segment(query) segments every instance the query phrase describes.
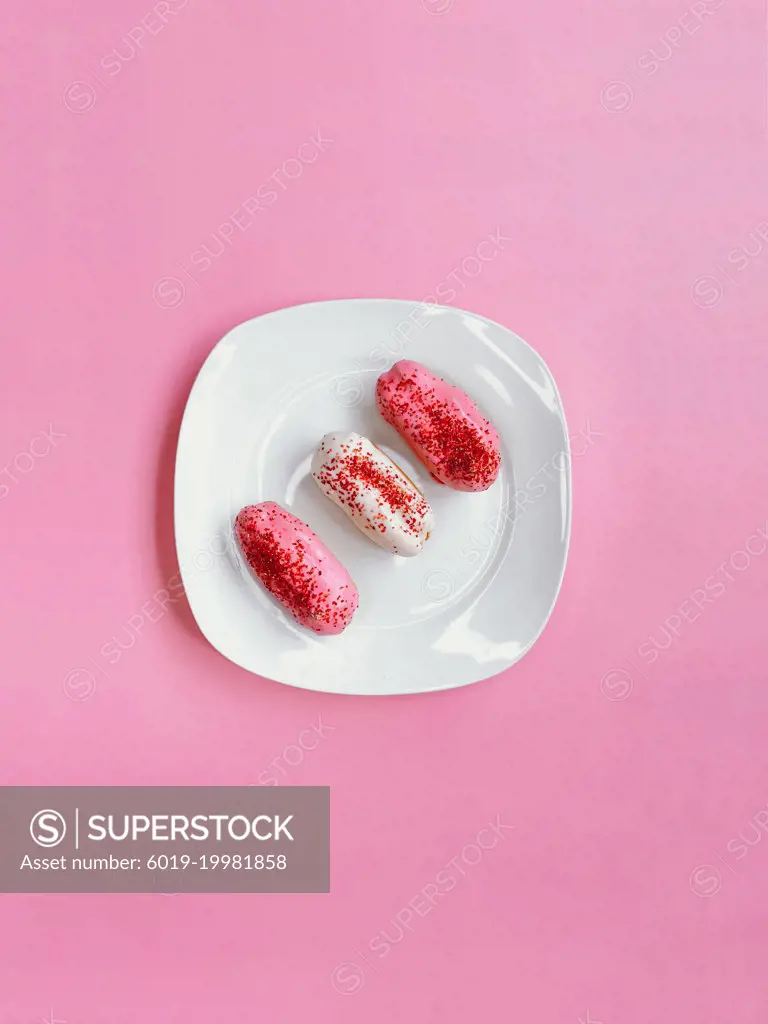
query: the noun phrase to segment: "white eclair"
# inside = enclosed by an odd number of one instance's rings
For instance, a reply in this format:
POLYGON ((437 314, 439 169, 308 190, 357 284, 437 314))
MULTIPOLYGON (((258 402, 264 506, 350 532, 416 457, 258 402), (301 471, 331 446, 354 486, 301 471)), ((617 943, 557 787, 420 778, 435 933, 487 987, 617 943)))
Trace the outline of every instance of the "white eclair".
POLYGON ((323 493, 343 510, 357 527, 372 541, 389 552, 403 556, 414 556, 421 551, 434 526, 434 517, 431 507, 421 492, 393 461, 367 438, 354 432, 337 431, 326 434, 316 448, 312 463, 312 475, 323 493))

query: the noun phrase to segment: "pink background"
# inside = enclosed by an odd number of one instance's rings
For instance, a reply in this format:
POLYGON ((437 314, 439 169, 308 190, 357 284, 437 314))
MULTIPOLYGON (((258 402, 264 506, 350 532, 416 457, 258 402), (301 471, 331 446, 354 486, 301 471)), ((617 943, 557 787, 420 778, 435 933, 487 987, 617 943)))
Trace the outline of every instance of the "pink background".
POLYGON ((338 0, 292 3, 124 0, 118 4, 15 4, 4 30, 4 285, 0 427, 3 649, 1 784, 255 783, 332 785, 332 896, 0 896, 0 1024, 51 1020, 82 1024, 236 1021, 343 1022, 530 1020, 543 1024, 726 1020, 764 1024, 768 1010, 766 901, 768 888, 766 697, 768 480, 765 475, 768 246, 765 0, 644 0, 638 3, 484 0, 338 0), (565 586, 545 635, 519 666, 481 685, 411 698, 356 699, 299 692, 249 675, 225 661, 199 637, 183 598, 159 610, 153 595, 175 578, 171 472, 182 409, 196 371, 219 337, 240 320, 305 300, 361 296, 423 298, 442 284, 455 303, 510 326, 539 349, 557 377, 573 434, 590 425, 595 441, 575 457, 575 522, 565 586), (425 915, 402 913, 452 860, 454 885, 425 915), (495 817, 514 827, 476 862, 470 846, 495 817), (498 228, 509 241, 479 274, 469 256, 498 228), (277 196, 245 221, 240 210, 260 188, 277 196), (295 746, 320 715, 325 735, 313 750, 295 746), (121 643, 120 659, 109 664, 100 652, 109 641, 121 643), (308 162, 317 129, 329 142, 308 162))

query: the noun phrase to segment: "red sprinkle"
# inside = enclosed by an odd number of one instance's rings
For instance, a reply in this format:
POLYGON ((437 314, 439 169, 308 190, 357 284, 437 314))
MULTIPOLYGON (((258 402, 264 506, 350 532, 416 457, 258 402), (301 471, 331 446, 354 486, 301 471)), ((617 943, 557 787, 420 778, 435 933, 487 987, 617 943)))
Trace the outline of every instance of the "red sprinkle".
MULTIPOLYGON (((325 464, 318 475, 320 482, 338 495, 349 506, 363 515, 367 511, 360 497, 363 488, 376 492, 379 507, 385 504, 393 511, 401 512, 405 527, 416 535, 420 532, 421 525, 429 507, 420 492, 401 476, 394 465, 390 469, 376 462, 361 444, 357 444, 352 451, 348 451, 346 445, 342 445, 342 455, 336 455, 325 464)), ((386 532, 385 516, 382 512, 377 518, 383 520, 377 526, 381 533, 386 532)))

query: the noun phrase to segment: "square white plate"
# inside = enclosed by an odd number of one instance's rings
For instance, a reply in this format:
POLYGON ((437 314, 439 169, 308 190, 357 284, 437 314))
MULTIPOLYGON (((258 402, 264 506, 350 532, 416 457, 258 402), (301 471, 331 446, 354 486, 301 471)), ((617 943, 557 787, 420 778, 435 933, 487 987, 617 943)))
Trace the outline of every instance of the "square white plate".
POLYGON ((566 422, 554 379, 540 356, 517 335, 481 316, 450 308, 397 300, 359 299, 314 303, 285 309, 245 322, 228 333, 210 353, 191 391, 180 432, 175 475, 175 523, 178 557, 188 600, 202 632, 223 655, 249 671, 285 683, 314 690, 361 694, 409 693, 462 686, 495 675, 521 658, 539 636, 556 601, 565 566, 571 521, 571 469, 566 422), (400 358, 414 359, 467 392, 500 432, 504 449, 501 476, 486 493, 460 493, 436 483, 398 435, 377 413, 373 395, 377 376, 400 358), (318 637, 299 628, 247 572, 233 542, 232 523, 241 506, 273 499, 311 526, 348 569, 360 592, 360 606, 350 627, 339 637, 318 637), (319 490, 310 475, 311 453, 322 435, 334 429, 358 431, 390 454, 423 491, 434 509, 437 524, 421 555, 408 559, 387 554, 367 540, 319 490))

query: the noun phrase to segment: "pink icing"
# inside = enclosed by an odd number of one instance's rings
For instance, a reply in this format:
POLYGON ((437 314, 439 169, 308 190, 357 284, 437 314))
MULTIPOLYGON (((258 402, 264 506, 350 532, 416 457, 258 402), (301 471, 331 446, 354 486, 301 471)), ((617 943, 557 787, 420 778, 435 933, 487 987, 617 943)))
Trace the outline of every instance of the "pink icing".
POLYGON ((465 392, 437 377, 422 365, 412 361, 401 360, 378 378, 376 390, 377 406, 384 419, 397 430, 428 468, 435 479, 454 489, 465 491, 480 491, 488 489, 498 477, 501 460, 500 438, 497 432, 465 392))
POLYGON ((347 571, 309 526, 274 502, 265 502, 242 509, 236 517, 235 531, 243 553, 252 570, 269 592, 280 601, 300 625, 318 634, 332 635, 341 633, 350 622, 358 605, 358 591, 347 571))

